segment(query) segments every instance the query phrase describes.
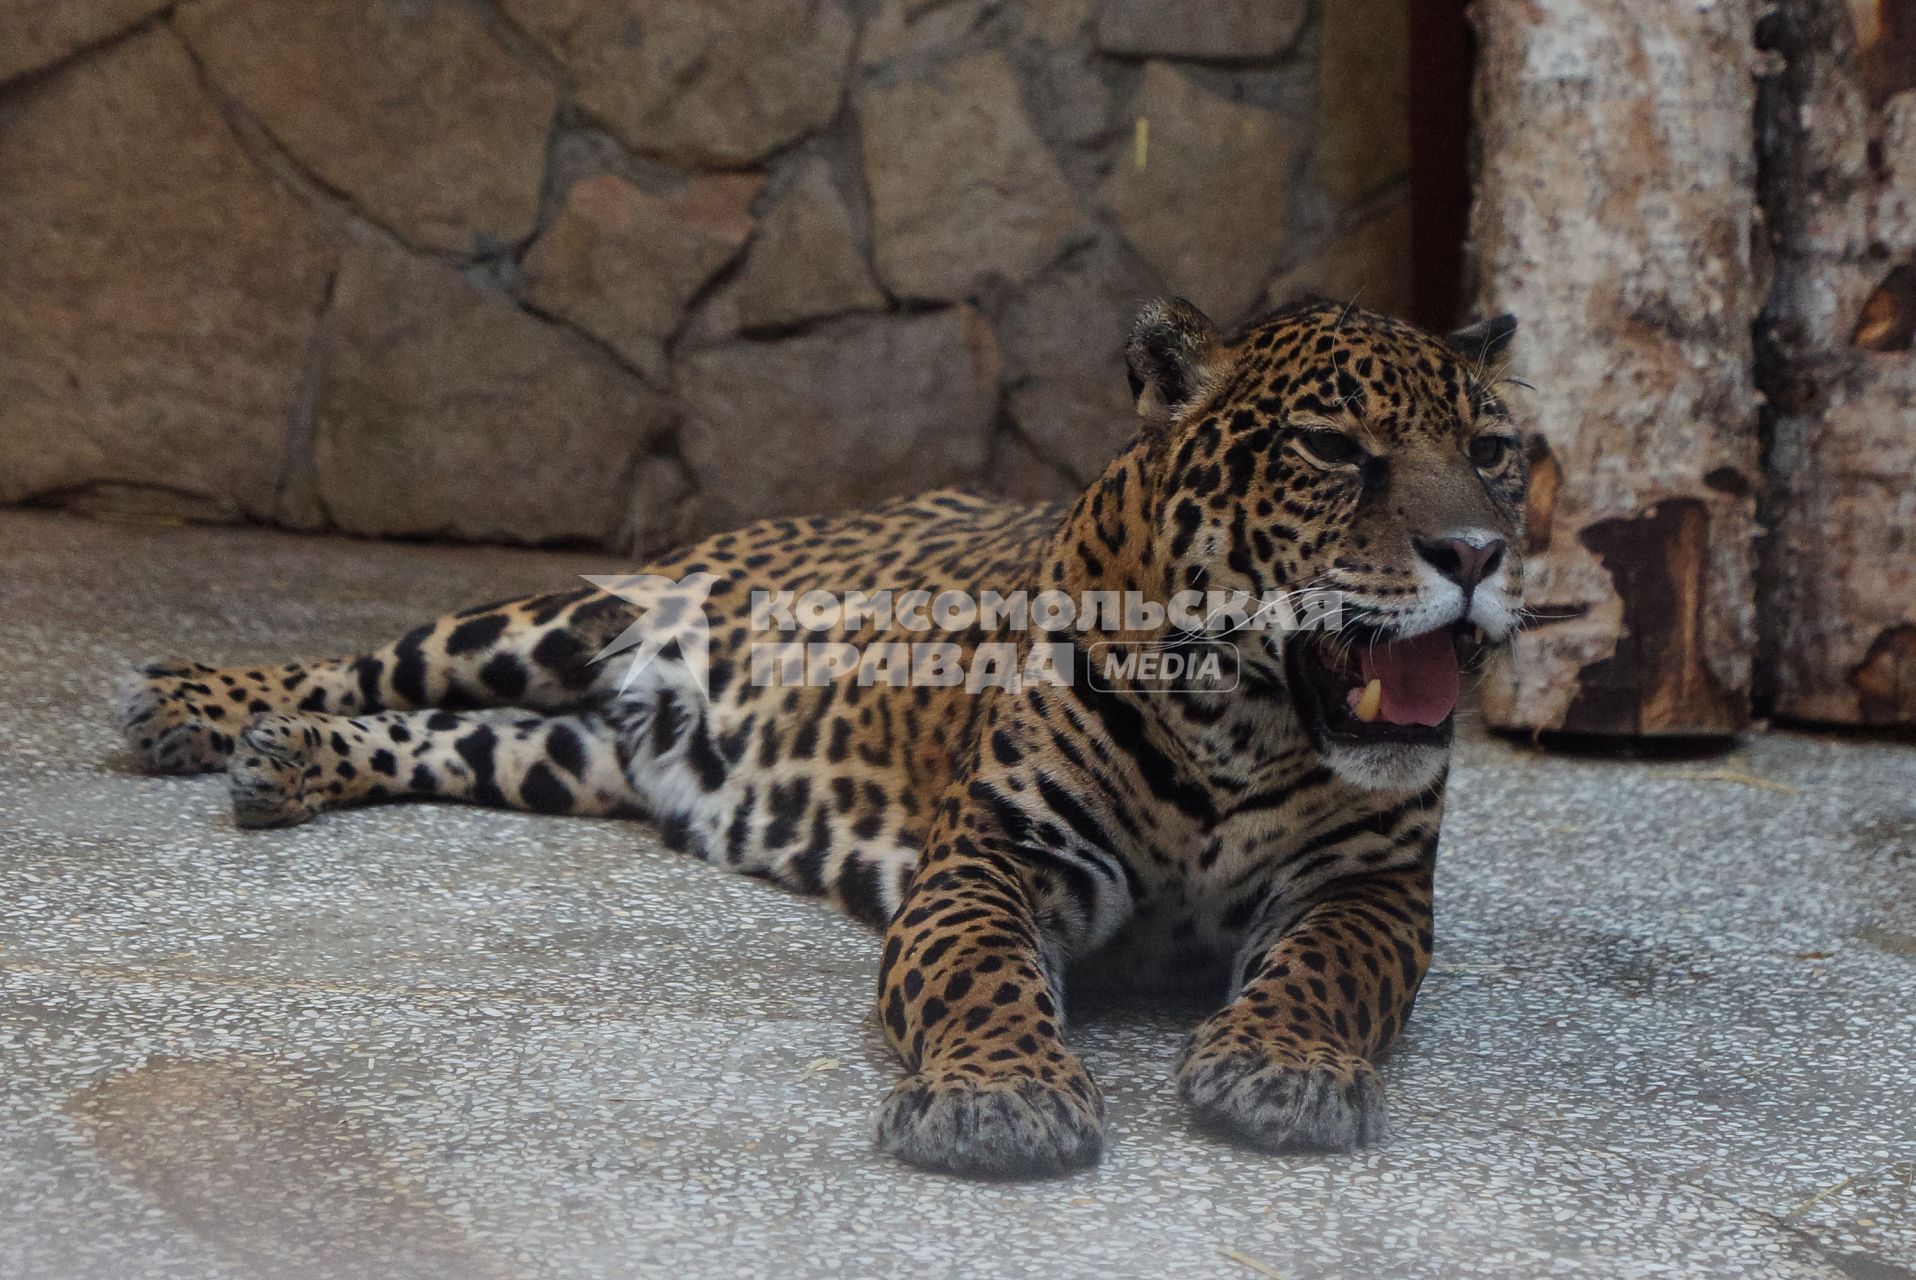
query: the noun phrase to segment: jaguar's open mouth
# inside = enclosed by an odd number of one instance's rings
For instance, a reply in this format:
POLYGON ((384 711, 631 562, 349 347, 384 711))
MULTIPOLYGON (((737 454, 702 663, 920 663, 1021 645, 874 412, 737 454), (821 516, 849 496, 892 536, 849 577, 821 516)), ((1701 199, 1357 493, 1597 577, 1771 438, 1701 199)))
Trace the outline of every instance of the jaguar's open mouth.
POLYGON ((1301 715, 1326 739, 1349 744, 1441 745, 1449 741, 1460 691, 1462 663, 1483 643, 1475 627, 1465 622, 1406 637, 1364 627, 1294 635, 1286 648, 1290 679, 1301 715))

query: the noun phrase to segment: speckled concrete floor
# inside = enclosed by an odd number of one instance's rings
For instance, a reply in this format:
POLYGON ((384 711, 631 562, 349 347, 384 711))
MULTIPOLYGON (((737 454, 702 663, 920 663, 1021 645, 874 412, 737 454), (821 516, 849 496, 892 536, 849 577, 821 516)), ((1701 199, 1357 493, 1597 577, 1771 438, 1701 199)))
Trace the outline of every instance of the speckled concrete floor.
POLYGON ((1916 747, 1795 735, 1763 737, 1729 757, 1661 762, 1553 758, 1484 740, 1463 751, 1442 869, 1438 960, 1408 1037, 1387 1071, 1397 1135, 1356 1158, 1263 1158, 1191 1134, 1166 1075, 1187 1011, 1109 1006, 1083 1017, 1076 1039, 1110 1094, 1114 1146, 1099 1170, 1051 1184, 973 1185, 907 1171, 872 1154, 867 1125, 894 1068, 867 1017, 876 948, 823 908, 664 854, 642 826, 424 806, 339 813, 290 833, 235 830, 218 779, 150 779, 131 772, 105 719, 109 685, 129 658, 171 652, 244 660, 359 646, 439 608, 556 583, 604 558, 409 548, 226 531, 154 529, 0 513, 0 1277, 543 1276, 1514 1276, 1542 1274, 1911 1277, 1916 1269, 1916 747))

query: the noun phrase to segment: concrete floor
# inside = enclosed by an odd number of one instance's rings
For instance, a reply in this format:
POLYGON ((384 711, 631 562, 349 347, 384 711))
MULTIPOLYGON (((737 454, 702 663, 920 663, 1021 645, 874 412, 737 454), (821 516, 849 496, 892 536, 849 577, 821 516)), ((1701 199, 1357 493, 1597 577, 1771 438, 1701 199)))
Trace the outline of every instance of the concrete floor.
POLYGON ((1384 1147, 1344 1158, 1263 1158, 1193 1135, 1167 1077, 1189 1010, 1114 1006, 1083 1015, 1075 1038, 1110 1096, 1113 1148, 1098 1170, 1046 1185, 976 1185, 920 1174, 872 1153, 869 1120, 895 1069, 868 1017, 876 950, 869 936, 817 906, 663 853, 643 826, 419 805, 349 812, 288 833, 235 830, 219 779, 151 779, 132 772, 107 721, 108 689, 131 658, 171 653, 243 661, 359 647, 439 609, 619 568, 600 557, 411 548, 245 532, 110 525, 0 513, 0 1277, 84 1277, 1097 1276, 1916 1276, 1916 747, 1878 741, 1772 734, 1723 757, 1658 762, 1552 757, 1482 739, 1463 750, 1442 867, 1438 958, 1408 1037, 1387 1070, 1396 1133, 1384 1147))

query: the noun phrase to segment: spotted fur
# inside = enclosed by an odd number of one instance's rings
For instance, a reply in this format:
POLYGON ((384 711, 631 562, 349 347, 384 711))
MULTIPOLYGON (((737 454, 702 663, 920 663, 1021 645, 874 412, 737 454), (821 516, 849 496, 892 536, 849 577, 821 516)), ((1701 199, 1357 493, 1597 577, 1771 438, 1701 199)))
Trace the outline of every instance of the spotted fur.
MULTIPOLYGON (((1002 688, 764 687, 749 678, 752 591, 1137 591, 1161 600, 1180 588, 1341 590, 1376 633, 1405 635, 1471 621, 1494 643, 1513 627, 1521 569, 1515 532, 1525 476, 1495 366, 1510 329, 1500 322, 1444 341, 1370 312, 1310 302, 1270 316, 1226 341, 1187 303, 1147 307, 1128 353, 1144 426, 1071 507, 1022 507, 948 491, 895 502, 861 515, 768 521, 692 544, 645 567, 660 578, 711 583, 708 597, 669 592, 644 608, 590 588, 472 609, 425 625, 375 653, 267 669, 170 662, 143 666, 127 686, 119 719, 140 757, 156 772, 227 770, 240 825, 290 825, 343 805, 426 796, 576 815, 645 815, 676 849, 835 903, 884 932, 878 1014, 908 1073, 880 1107, 880 1147, 923 1166, 981 1175, 1042 1175, 1093 1162, 1102 1150, 1104 1103, 1064 1037, 1062 978, 1071 965, 1142 983, 1219 973, 1233 994, 1185 1045, 1176 1078, 1199 1123, 1259 1148, 1347 1150, 1384 1133, 1377 1063, 1405 1022, 1425 970, 1449 728, 1414 741, 1350 733, 1303 690, 1304 640, 1231 632, 1242 675, 1234 686, 1173 693, 1141 685, 1002 688), (637 621, 665 648, 627 687, 623 664, 593 658, 637 621), (696 609, 712 621, 709 701, 678 662, 696 609)), ((965 648, 1029 637, 975 627, 947 637, 965 648)), ((1097 637, 1127 646, 1166 640, 1162 630, 1097 637)), ((924 639, 867 628, 843 640, 924 639)))

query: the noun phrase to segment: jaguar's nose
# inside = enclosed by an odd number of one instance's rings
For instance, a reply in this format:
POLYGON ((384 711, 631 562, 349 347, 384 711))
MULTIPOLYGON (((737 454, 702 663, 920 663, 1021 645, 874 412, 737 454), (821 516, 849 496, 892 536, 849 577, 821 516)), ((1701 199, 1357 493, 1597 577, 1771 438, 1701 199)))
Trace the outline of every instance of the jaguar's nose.
POLYGON ((1415 546, 1422 557, 1447 579, 1455 583, 1468 598, 1479 584, 1502 564, 1506 549, 1506 542, 1500 538, 1491 538, 1481 542, 1461 537, 1447 537, 1433 540, 1418 539, 1415 546))

